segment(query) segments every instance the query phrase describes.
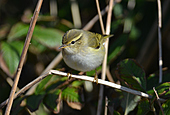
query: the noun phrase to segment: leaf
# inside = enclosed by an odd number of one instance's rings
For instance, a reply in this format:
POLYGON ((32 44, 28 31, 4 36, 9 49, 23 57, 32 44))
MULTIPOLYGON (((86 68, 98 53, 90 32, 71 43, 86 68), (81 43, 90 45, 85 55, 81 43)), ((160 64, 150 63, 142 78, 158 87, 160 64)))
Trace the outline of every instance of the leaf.
POLYGON ((62 37, 63 33, 55 29, 49 28, 45 28, 38 26, 36 26, 34 30, 33 37, 34 39, 44 45, 52 48, 57 46, 61 45, 62 41, 62 37))
POLYGON ((157 87, 156 88, 158 95, 163 95, 168 96, 169 93, 170 95, 170 82, 165 82, 167 83, 164 83, 160 85, 157 87))
MULTIPOLYGON (((170 88, 170 82, 166 82, 166 83, 161 84, 154 89, 157 91, 157 92, 159 96, 159 97, 164 98, 170 98, 170 91, 169 86, 170 88)), ((155 95, 155 94, 154 90, 150 90, 146 92, 153 95, 155 95)))
POLYGON ((15 41, 10 43, 2 42, 1 47, 3 54, 3 59, 4 59, 7 66, 8 67, 11 74, 14 74, 17 68, 19 61, 20 57, 23 47, 23 43, 18 41, 15 41))
POLYGON ((35 55, 39 54, 47 49, 47 47, 41 44, 37 41, 33 39, 31 41, 31 45, 29 47, 29 51, 32 53, 37 54, 35 55))
POLYGON ((10 41, 13 41, 24 36, 26 36, 29 28, 29 25, 24 24, 20 22, 21 23, 18 23, 13 26, 12 27, 9 34, 8 35, 7 39, 10 41))
POLYGON ((26 106, 27 104, 28 109, 32 112, 37 110, 38 109, 41 102, 44 97, 44 95, 40 94, 42 95, 31 95, 27 97, 26 106))
POLYGON ((137 115, 145 115, 151 110, 150 107, 149 100, 147 98, 143 98, 139 103, 138 108, 137 115))
MULTIPOLYGON (((154 86, 155 87, 156 87, 160 85, 159 80, 159 74, 157 71, 156 73, 150 74, 148 78, 147 79, 147 90, 152 90, 154 86)), ((169 78, 170 74, 170 71, 163 71, 162 79, 162 83, 167 82, 169 82, 170 80, 170 76, 169 78)))
POLYGON ((77 88, 81 86, 84 82, 85 81, 79 81, 75 80, 77 81, 73 81, 72 86, 73 87, 77 88))
POLYGON ((25 105, 22 104, 22 101, 24 101, 25 97, 20 98, 20 97, 16 99, 15 99, 13 103, 11 111, 11 115, 17 115, 23 110, 25 105))
MULTIPOLYGON (((52 47, 51 48, 61 45, 62 37, 63 33, 56 29, 48 28, 44 28, 40 26, 35 26, 33 34, 33 38, 40 43, 48 47, 52 47)), ((11 41, 13 41, 24 36, 26 36, 29 28, 29 25, 27 25, 22 23, 18 23, 16 24, 12 27, 10 32, 8 36, 8 40, 11 41)))
POLYGON ((81 110, 83 106, 80 102, 71 102, 67 101, 68 106, 69 106, 74 109, 81 110))
MULTIPOLYGON (((162 105, 163 111, 165 115, 170 115, 170 99, 168 100, 164 103, 162 105)), ((162 115, 162 112, 160 110, 160 115, 162 115)))
POLYGON ((119 18, 123 16, 123 8, 121 4, 116 4, 114 7, 114 16, 117 18, 119 18))
POLYGON ((60 111, 58 110, 57 109, 57 103, 58 105, 57 101, 60 91, 61 90, 56 90, 56 92, 54 93, 50 93, 45 96, 43 100, 43 102, 47 108, 53 111, 60 111))
POLYGON ((50 79, 51 79, 52 75, 49 75, 41 81, 36 88, 35 93, 36 94, 37 94, 41 93, 46 85, 50 79))
POLYGON ((66 100, 66 101, 75 102, 79 102, 79 98, 80 98, 78 93, 78 89, 74 88, 67 87, 67 88, 63 90, 62 94, 62 98, 66 100))
POLYGON ((141 98, 142 97, 138 96, 125 92, 123 92, 124 97, 123 98, 121 104, 121 105, 123 108, 125 112, 125 115, 127 115, 130 111, 134 110, 134 109, 137 105, 141 98))
POLYGON ((124 60, 119 63, 118 63, 116 71, 117 73, 117 77, 119 77, 125 81, 129 86, 133 88, 141 91, 145 91, 146 90, 146 86, 145 73, 141 66, 134 60, 132 59, 126 59, 124 60))
POLYGON ((52 92, 50 91, 54 92, 52 91, 57 89, 54 88, 56 88, 60 85, 64 83, 68 78, 67 77, 63 77, 55 75, 56 76, 52 77, 52 79, 48 82, 51 82, 47 84, 49 84, 46 89, 46 92, 50 92, 48 91, 52 92))

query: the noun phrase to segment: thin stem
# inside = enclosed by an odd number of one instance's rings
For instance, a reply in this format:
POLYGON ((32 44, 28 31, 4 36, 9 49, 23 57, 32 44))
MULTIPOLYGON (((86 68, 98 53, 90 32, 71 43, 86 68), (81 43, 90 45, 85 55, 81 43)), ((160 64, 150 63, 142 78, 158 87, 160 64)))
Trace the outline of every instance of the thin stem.
POLYGON ((159 83, 163 82, 162 81, 162 67, 163 63, 162 58, 162 38, 161 35, 162 37, 161 32, 162 22, 161 17, 162 19, 161 8, 161 1, 159 0, 157 0, 158 6, 158 38, 159 52, 159 83))
MULTIPOLYGON (((105 33, 103 23, 102 18, 100 18, 101 15, 99 5, 98 0, 96 0, 96 3, 99 16, 101 26, 102 32, 103 34, 107 34, 108 36, 110 33, 110 28, 111 20, 112 10, 113 4, 113 0, 110 0, 108 12, 106 27, 106 33, 105 33)), ((108 44, 109 40, 107 39, 105 43, 105 54, 102 66, 102 76, 101 74, 102 80, 105 80, 106 76, 107 61, 108 49, 108 44)), ((100 115, 101 114, 103 98, 104 86, 102 85, 100 85, 99 98, 98 102, 97 115, 100 115)), ((105 112, 107 111, 105 108, 105 112)))
POLYGON ((96 0, 96 4, 99 17, 100 24, 101 28, 103 34, 105 34, 104 26, 103 23, 102 16, 100 10, 100 8, 98 0, 96 0))
POLYGON ((155 87, 153 87, 153 89, 156 95, 158 103, 162 113, 162 115, 164 115, 163 109, 159 100, 160 99, 158 95, 156 89, 155 91, 155 87))
POLYGON ((17 71, 15 75, 15 78, 13 86, 11 90, 10 97, 9 95, 9 100, 5 113, 5 115, 9 115, 12 105, 14 97, 14 96, 17 86, 20 76, 24 62, 25 58, 30 42, 33 32, 38 16, 43 0, 39 0, 35 11, 31 21, 30 25, 26 39, 23 50, 21 56, 17 71))

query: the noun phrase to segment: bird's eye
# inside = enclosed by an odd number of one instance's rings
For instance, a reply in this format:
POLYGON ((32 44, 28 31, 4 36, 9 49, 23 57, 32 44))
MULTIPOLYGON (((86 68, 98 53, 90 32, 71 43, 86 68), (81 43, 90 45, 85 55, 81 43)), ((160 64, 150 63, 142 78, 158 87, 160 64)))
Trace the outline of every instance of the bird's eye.
POLYGON ((76 41, 72 41, 71 44, 74 44, 75 42, 76 41))
POLYGON ((99 49, 100 47, 101 46, 97 46, 96 49, 99 49))

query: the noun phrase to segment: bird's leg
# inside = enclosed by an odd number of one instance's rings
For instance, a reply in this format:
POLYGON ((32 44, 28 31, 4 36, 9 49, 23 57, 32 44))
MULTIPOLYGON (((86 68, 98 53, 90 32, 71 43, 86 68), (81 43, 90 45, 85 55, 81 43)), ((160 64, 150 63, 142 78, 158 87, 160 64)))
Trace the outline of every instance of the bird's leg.
POLYGON ((98 79, 97 70, 95 68, 95 74, 93 82, 96 82, 98 85, 98 79))

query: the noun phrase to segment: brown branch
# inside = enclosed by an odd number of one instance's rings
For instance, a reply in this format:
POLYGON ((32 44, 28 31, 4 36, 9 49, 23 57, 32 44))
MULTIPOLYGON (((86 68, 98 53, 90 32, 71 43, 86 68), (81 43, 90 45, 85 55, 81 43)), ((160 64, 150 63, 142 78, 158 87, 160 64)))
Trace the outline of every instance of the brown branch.
MULTIPOLYGON (((110 0, 108 12, 106 26, 106 33, 104 31, 103 23, 102 22, 102 17, 101 19, 99 18, 100 20, 101 27, 103 34, 108 34, 107 35, 111 34, 110 33, 111 17, 112 16, 113 0, 110 0)), ((101 74, 102 80, 105 80, 106 76, 107 61, 108 49, 109 39, 107 39, 105 43, 105 54, 102 66, 102 76, 101 74)), ((100 115, 101 113, 102 104, 103 100, 103 93, 104 89, 103 85, 100 85, 99 98, 98 102, 97 115, 100 115)), ((98 0, 96 0, 96 2, 98 10, 99 17, 100 17, 101 13, 100 12, 98 0)))
POLYGON ((103 34, 105 34, 104 26, 103 23, 102 16, 100 10, 100 8, 98 0, 96 0, 96 4, 99 17, 100 24, 101 28, 103 34))
POLYGON ((164 115, 163 109, 159 100, 161 99, 159 97, 156 90, 155 91, 155 87, 153 87, 153 89, 156 95, 157 99, 157 101, 161 110, 162 114, 163 115, 164 115))
POLYGON ((9 115, 11 108, 13 102, 14 96, 17 86, 20 76, 23 65, 25 58, 30 42, 33 32, 38 16, 41 6, 43 0, 39 0, 35 11, 31 21, 29 29, 27 35, 24 46, 21 56, 17 70, 16 75, 15 73, 15 78, 13 86, 11 90, 10 97, 9 95, 9 100, 5 113, 5 115, 9 115))

